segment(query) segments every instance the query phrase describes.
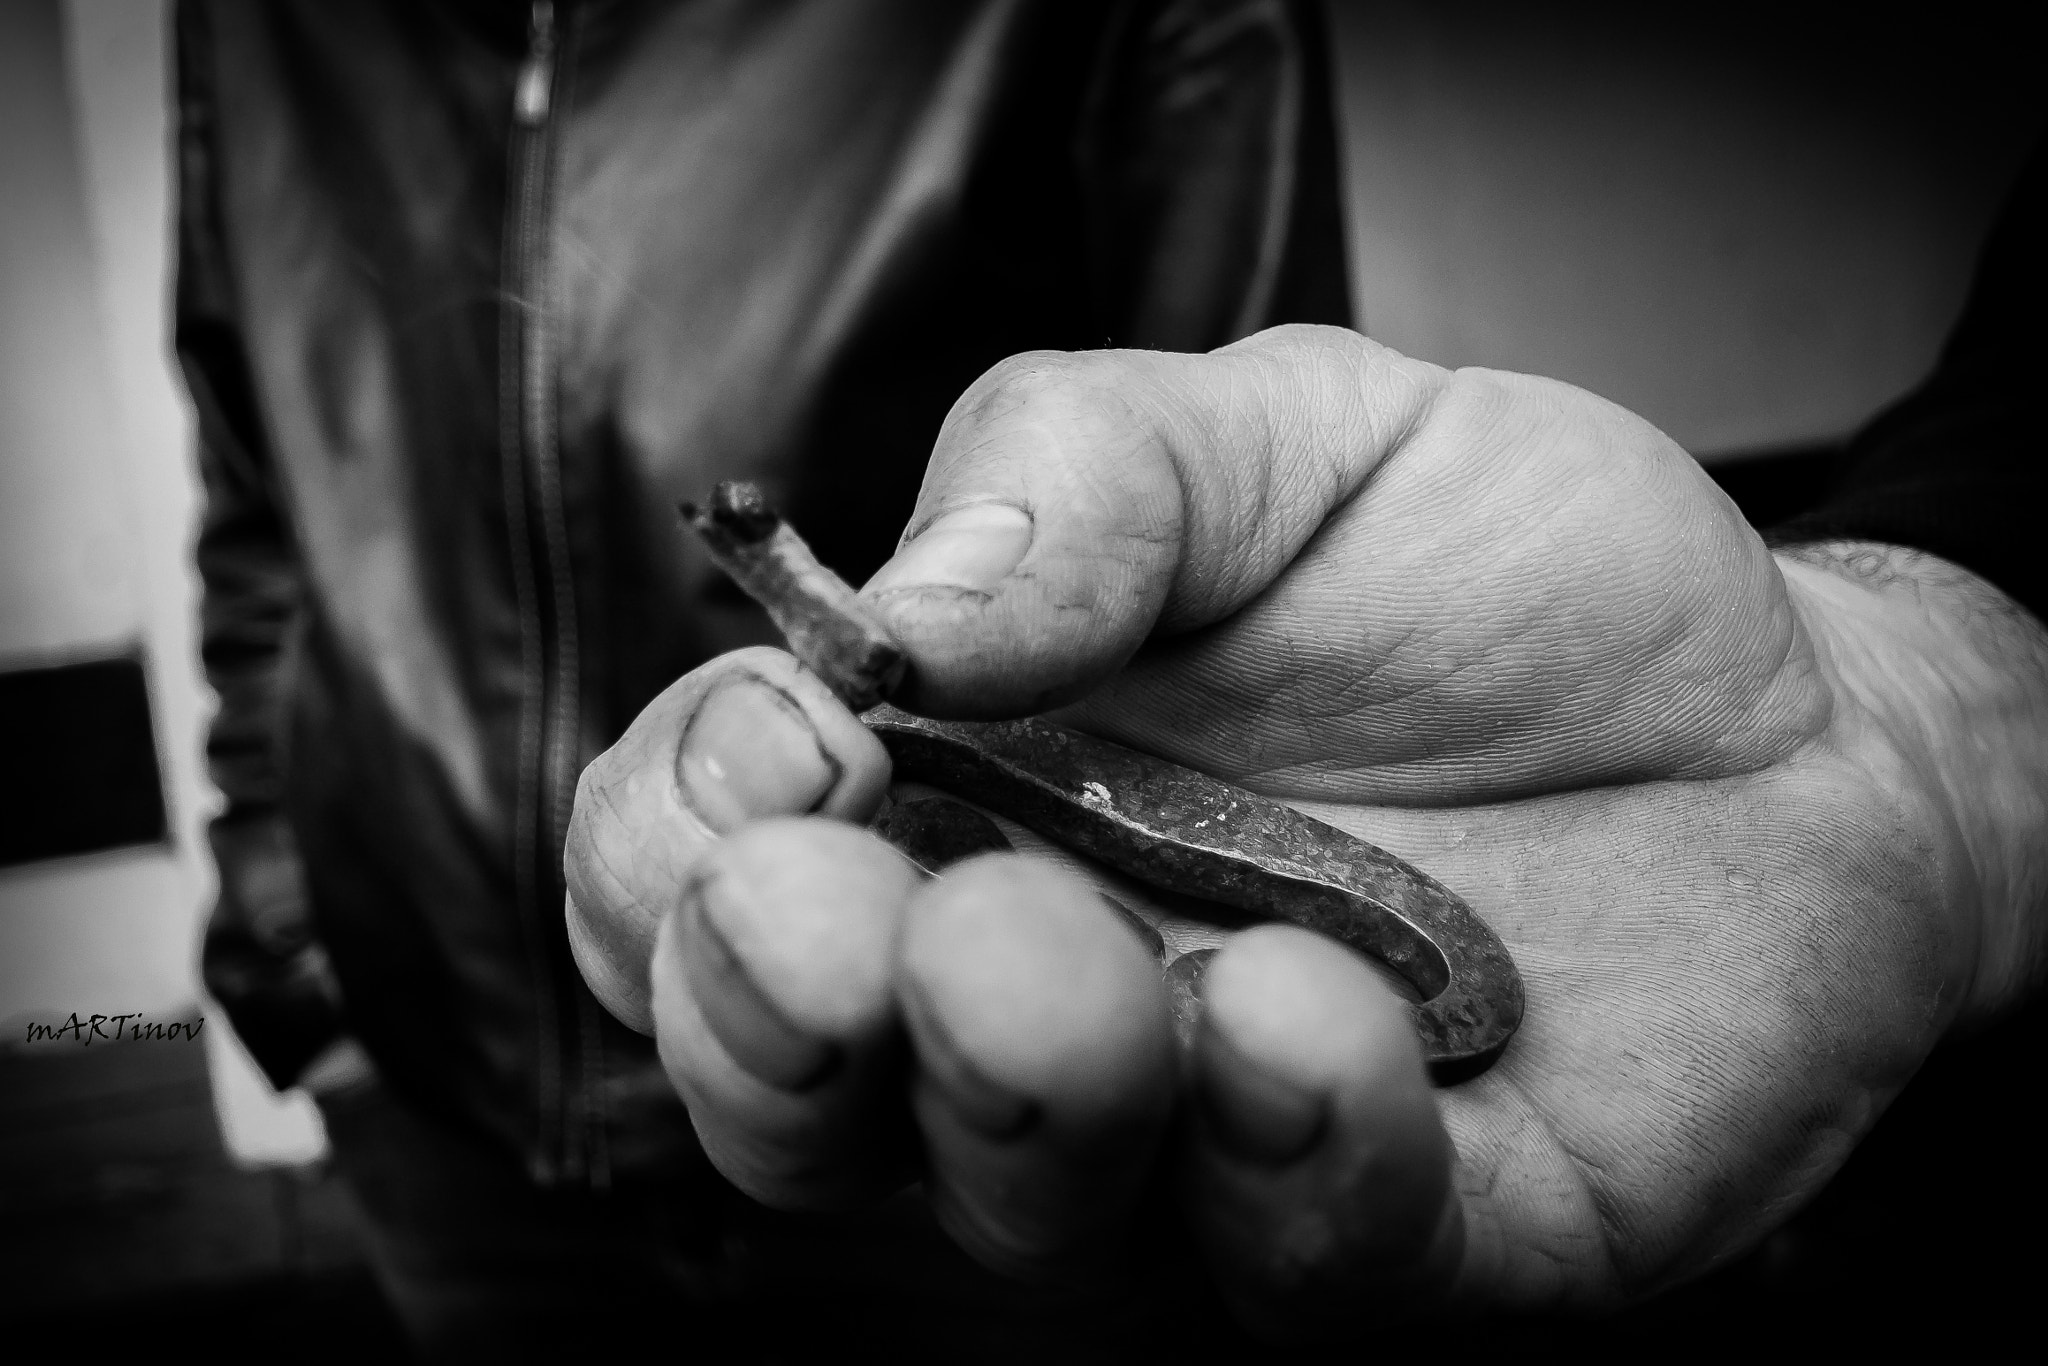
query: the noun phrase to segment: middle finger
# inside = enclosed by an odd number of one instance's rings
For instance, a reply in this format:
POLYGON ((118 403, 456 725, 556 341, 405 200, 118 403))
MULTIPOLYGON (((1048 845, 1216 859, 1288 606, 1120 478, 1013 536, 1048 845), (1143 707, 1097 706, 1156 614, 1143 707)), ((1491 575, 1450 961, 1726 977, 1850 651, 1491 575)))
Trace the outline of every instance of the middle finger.
POLYGON ((1034 1279, 1080 1277, 1115 1255, 1128 1226, 1173 1103, 1176 1060, 1166 997, 1155 959, 1126 921, 1085 878, 1035 859, 995 854, 957 865, 913 895, 905 924, 898 993, 917 1062, 911 1100, 926 1143, 931 1198, 939 1221, 967 1251, 997 1271, 1034 1279))

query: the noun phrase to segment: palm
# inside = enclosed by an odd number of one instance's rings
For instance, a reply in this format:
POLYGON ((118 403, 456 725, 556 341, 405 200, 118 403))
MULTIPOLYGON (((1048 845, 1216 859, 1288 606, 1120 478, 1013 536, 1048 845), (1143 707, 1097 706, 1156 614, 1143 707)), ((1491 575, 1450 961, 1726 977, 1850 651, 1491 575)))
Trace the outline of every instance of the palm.
POLYGON ((1491 800, 1608 782, 1749 772, 1786 754, 1825 725, 1828 700, 1779 572, 1757 536, 1686 453, 1638 417, 1549 380, 1459 374, 1431 408, 1428 420, 1322 525, 1275 583, 1242 602, 1214 601, 1166 613, 1164 633, 1070 715, 1087 727, 1278 795, 1416 805, 1491 800))
POLYGON ((1605 409, 1598 431, 1475 431, 1462 408, 1487 409, 1484 393, 1438 403, 1438 420, 1377 473, 1371 491, 1335 516, 1274 588, 1222 622, 1156 641, 1065 719, 1257 789, 1404 856, 1462 894, 1505 940, 1524 973, 1529 1008, 1518 1039, 1491 1073, 1440 1095, 1466 1183, 1535 1177, 1545 1197, 1509 1241, 1567 1266, 1611 1258, 1625 1284, 1679 1274, 1816 1188, 1934 1043, 1934 1011, 1897 1018, 1894 1000, 1934 1001, 1941 955, 1923 915, 1929 854, 1899 841, 1915 825, 1878 795, 1901 787, 1817 740, 1834 718, 1786 586, 1762 545, 1681 451, 1630 415, 1605 409), (1447 506, 1430 491, 1483 483, 1456 467, 1473 449, 1536 451, 1492 501, 1447 506), (1719 584, 1719 611, 1703 612, 1692 593, 1719 584), (1555 458, 1575 438, 1584 467, 1555 458), (1731 577, 1754 599, 1727 603, 1731 577), (1514 509, 1506 525, 1485 507, 1514 509))
POLYGON ((1935 1000, 1940 957, 1904 888, 1921 879, 1919 852, 1892 842, 1902 822, 1884 809, 1842 810, 1834 794, 1870 787, 1870 775, 1843 774, 1843 761, 1825 757, 1754 777, 1630 786, 1444 812, 1311 804, 1311 813, 1401 853, 1460 891, 1503 937, 1523 971, 1529 1011, 1512 1047, 1491 1073, 1439 1095, 1467 1183, 1532 1183, 1510 1241, 1534 1265, 1550 1258, 1596 1276, 1607 1258, 1626 1287, 1696 1269, 1697 1261, 1768 1227, 1793 1201, 1815 1190, 1935 1042, 1934 1011, 1898 1015, 1895 1002, 1935 1000))

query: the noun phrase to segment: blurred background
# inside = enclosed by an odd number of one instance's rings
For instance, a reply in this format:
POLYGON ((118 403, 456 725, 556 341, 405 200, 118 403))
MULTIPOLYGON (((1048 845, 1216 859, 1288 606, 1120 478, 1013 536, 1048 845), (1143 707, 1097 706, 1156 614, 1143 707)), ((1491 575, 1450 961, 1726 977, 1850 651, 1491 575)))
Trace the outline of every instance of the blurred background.
MULTIPOLYGON (((392 1342, 350 1236, 347 1204, 324 1172, 318 1118, 304 1098, 271 1093, 197 986, 197 937, 214 885, 202 832, 213 803, 200 756, 210 699, 197 671, 192 540, 197 498, 188 409, 166 355, 168 90, 164 0, 7 0, 0 4, 0 781, 0 1326, 179 1322, 232 1305, 252 1333, 272 1314, 337 1323, 329 1348, 392 1342), (204 1024, 186 1041, 87 1047, 71 1036, 28 1042, 29 1026, 98 1014, 204 1024)), ((1760 5, 1673 15, 1661 7, 1424 5, 1332 0, 1354 291, 1365 331, 1427 360, 1533 371, 1570 380, 1647 415, 1699 456, 1762 524, 1788 513, 1817 486, 1826 452, 1926 374, 1961 303, 1978 242, 2042 121, 2042 59, 2021 13, 1967 6, 1799 25, 1760 5)))

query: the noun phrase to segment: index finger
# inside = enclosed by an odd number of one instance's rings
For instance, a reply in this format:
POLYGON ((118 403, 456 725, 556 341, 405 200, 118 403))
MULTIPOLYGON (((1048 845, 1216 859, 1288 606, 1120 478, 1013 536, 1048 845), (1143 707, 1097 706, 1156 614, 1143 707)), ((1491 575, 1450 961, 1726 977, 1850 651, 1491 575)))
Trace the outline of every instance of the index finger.
POLYGON ((762 647, 725 654, 678 680, 646 707, 616 744, 588 766, 580 778, 564 852, 567 929, 576 963, 599 1001, 630 1028, 652 1034, 648 965, 661 919, 681 901, 695 869, 715 841, 751 821, 785 815, 821 814, 862 823, 872 815, 886 789, 891 765, 880 744, 819 680, 783 651, 762 647))

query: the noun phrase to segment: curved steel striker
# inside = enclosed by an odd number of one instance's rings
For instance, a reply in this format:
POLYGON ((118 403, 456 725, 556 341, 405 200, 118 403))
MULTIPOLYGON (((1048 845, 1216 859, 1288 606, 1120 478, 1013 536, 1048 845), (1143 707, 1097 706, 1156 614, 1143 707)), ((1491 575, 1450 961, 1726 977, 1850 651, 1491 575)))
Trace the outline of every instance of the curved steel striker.
POLYGON ((916 716, 884 703, 862 717, 891 755, 898 779, 922 782, 971 801, 1150 886, 1317 931, 1384 962, 1422 998, 1410 1007, 1427 1062, 1440 1082, 1484 1071, 1507 1043, 1523 1016, 1523 989, 1517 969, 1500 939, 1457 895, 1415 867, 1376 846, 1274 801, 1178 765, 1036 719, 988 723, 944 722, 916 716))

